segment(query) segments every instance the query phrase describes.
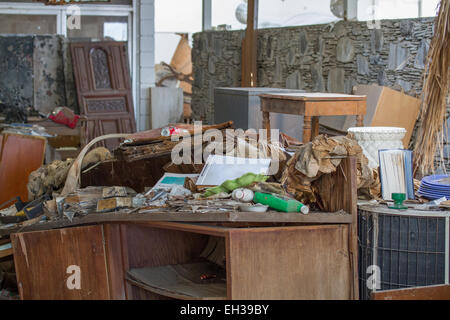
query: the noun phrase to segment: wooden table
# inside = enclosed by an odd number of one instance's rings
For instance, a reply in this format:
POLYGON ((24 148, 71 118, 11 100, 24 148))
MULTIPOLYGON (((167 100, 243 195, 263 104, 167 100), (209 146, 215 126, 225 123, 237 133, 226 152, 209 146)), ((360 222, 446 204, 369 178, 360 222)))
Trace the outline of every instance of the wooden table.
POLYGON ((270 138, 270 112, 299 115, 304 115, 303 134, 303 142, 307 143, 319 134, 319 116, 332 116, 355 115, 357 122, 357 126, 363 126, 363 122, 366 111, 366 96, 360 96, 330 93, 287 93, 285 94, 266 94, 260 95, 261 103, 261 109, 263 116, 263 126, 267 131, 268 138, 270 138))

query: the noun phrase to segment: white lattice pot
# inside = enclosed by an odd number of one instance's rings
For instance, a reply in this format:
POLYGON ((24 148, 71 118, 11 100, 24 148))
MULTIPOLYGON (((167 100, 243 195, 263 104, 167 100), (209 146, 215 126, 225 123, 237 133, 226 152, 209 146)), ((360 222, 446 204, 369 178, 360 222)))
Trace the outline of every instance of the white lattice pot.
POLYGON ((369 159, 369 167, 374 168, 379 167, 378 150, 383 149, 403 149, 403 145, 402 140, 406 133, 406 129, 394 127, 354 127, 348 129, 348 132, 353 134, 359 145, 362 147, 364 155, 369 159))

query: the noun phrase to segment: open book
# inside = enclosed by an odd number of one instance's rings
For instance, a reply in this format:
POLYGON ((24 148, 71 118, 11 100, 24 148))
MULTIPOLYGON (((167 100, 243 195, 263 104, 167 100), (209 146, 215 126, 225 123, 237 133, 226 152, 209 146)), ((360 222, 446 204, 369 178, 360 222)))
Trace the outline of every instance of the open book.
POLYGON ((379 150, 379 160, 380 166, 379 166, 381 186, 382 196, 383 200, 392 200, 392 193, 406 193, 406 199, 414 199, 414 189, 412 165, 412 151, 399 149, 387 149, 385 150, 379 150))

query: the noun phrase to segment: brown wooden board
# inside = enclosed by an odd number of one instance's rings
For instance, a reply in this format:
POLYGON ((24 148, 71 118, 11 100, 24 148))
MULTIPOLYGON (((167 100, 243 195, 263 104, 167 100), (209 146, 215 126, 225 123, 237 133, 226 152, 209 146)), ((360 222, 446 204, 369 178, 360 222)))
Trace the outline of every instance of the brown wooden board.
MULTIPOLYGON (((87 141, 99 136, 114 133, 134 133, 136 128, 131 90, 131 83, 125 42, 86 42, 84 43, 71 43, 72 59, 80 111, 87 119, 85 129, 85 134, 87 141)), ((119 144, 119 139, 102 141, 98 146, 104 146, 111 150, 119 144)))
MULTIPOLYGON (((20 196, 23 201, 28 201, 28 192, 27 187, 29 174, 39 168, 43 163, 46 144, 46 139, 41 137, 6 133, 0 136, 0 204, 2 204, 11 199, 20 196)), ((0 205, 0 209, 4 208, 0 205)))
POLYGON ((245 212, 221 212, 201 213, 159 212, 137 213, 132 214, 119 211, 108 213, 95 213, 80 217, 76 217, 71 221, 64 219, 42 223, 37 223, 24 227, 18 226, 7 229, 0 229, 0 237, 9 235, 18 232, 45 230, 90 224, 105 223, 115 223, 124 222, 139 224, 143 224, 153 222, 188 222, 219 223, 228 223, 235 225, 240 223, 264 225, 277 223, 282 224, 348 224, 352 223, 352 215, 346 213, 341 211, 332 213, 322 212, 311 212, 307 215, 296 213, 283 213, 271 211, 263 213, 245 212))
POLYGON ((329 175, 325 175, 320 179, 312 183, 319 191, 320 195, 320 199, 325 210, 344 210, 350 214, 352 218, 349 234, 349 243, 351 259, 351 266, 353 290, 353 299, 359 299, 358 274, 358 255, 357 232, 357 193, 356 170, 356 160, 353 156, 343 160, 335 172, 329 175))
POLYGON ((305 226, 270 228, 259 228, 231 230, 227 242, 227 262, 228 298, 233 299, 348 299, 352 299, 352 281, 350 271, 350 259, 348 241, 348 226, 342 225, 330 225, 328 226, 305 226))
POLYGON ((242 66, 241 71, 241 87, 256 87, 257 83, 257 40, 258 18, 258 12, 259 0, 249 0, 248 5, 247 20, 248 22, 246 30, 244 39, 242 41, 242 53, 241 62, 242 66))
POLYGON ((38 232, 20 233, 11 236, 14 253, 14 259, 20 295, 22 299, 109 299, 108 281, 102 226, 87 226, 83 227, 38 232), (72 283, 70 277, 75 273, 67 268, 71 266, 79 266, 80 288, 69 288, 66 283, 72 283))
POLYGON ((104 224, 103 226, 105 243, 105 247, 108 271, 108 278, 110 299, 117 300, 126 300, 125 281, 125 272, 122 259, 123 254, 122 251, 122 234, 120 224, 104 224))
MULTIPOLYGON (((421 100, 389 88, 375 85, 359 85, 354 88, 354 93, 360 95, 367 95, 367 113, 364 122, 364 126, 398 127, 406 129, 406 134, 402 141, 404 148, 408 148, 420 110, 421 100)), ((353 125, 352 119, 347 117, 342 129, 346 130, 353 125)))
POLYGON ((272 94, 263 94, 259 96, 261 97, 271 99, 296 100, 294 101, 356 101, 366 101, 367 97, 363 95, 350 95, 335 93, 286 93, 282 94, 274 93, 272 94))
POLYGON ((371 298, 374 300, 450 300, 450 285, 435 285, 437 286, 416 287, 382 291, 372 292, 371 298))

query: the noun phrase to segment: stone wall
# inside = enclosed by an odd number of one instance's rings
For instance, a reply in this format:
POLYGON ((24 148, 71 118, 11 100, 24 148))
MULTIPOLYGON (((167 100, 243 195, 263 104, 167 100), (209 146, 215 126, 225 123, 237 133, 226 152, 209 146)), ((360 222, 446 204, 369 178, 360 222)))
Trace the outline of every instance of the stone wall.
MULTIPOLYGON (((381 20, 381 30, 369 29, 366 22, 339 22, 335 24, 316 25, 284 28, 264 29, 258 31, 257 86, 298 89, 316 92, 334 92, 351 93, 352 87, 357 84, 377 84, 401 90, 410 95, 418 97, 421 93, 423 72, 431 38, 433 34, 433 18, 421 18, 423 19, 381 20)), ((222 86, 227 87, 240 86, 241 42, 244 36, 244 31, 208 31, 195 34, 192 54, 194 79, 192 106, 194 119, 200 119, 212 124, 214 117, 214 87, 222 86)))

